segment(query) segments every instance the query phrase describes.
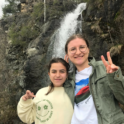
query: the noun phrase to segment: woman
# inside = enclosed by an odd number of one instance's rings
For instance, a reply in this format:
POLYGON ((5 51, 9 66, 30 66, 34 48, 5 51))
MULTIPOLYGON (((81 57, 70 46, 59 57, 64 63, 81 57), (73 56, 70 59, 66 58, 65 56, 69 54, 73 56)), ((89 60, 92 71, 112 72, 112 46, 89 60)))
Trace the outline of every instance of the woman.
POLYGON ((119 108, 119 103, 124 104, 124 78, 119 67, 113 64, 112 60, 111 59, 110 54, 111 53, 107 52, 108 63, 102 55, 101 57, 102 61, 95 61, 95 59, 87 56, 89 56, 90 49, 89 48, 89 44, 85 37, 82 37, 84 36, 77 34, 79 35, 74 35, 69 38, 65 46, 65 51, 66 53, 65 60, 68 61, 68 59, 75 65, 76 69, 73 73, 73 80, 71 81, 72 85, 75 80, 75 98, 74 113, 72 119, 71 124, 120 124, 124 123, 124 115, 120 107, 119 108))
POLYGON ((73 109, 72 100, 69 99, 70 96, 68 90, 67 90, 69 85, 73 86, 67 81, 66 80, 68 76, 69 66, 69 65, 67 62, 60 58, 55 58, 51 60, 49 65, 48 68, 48 74, 50 78, 51 82, 51 85, 48 87, 40 89, 35 96, 31 91, 27 90, 25 95, 21 97, 20 101, 19 101, 17 109, 18 113, 18 115, 23 122, 30 124, 34 122, 36 123, 34 124, 39 124, 43 123, 44 124, 70 124, 73 112, 73 109), (34 99, 31 98, 35 97, 34 98, 34 99), (66 83, 64 82, 66 81, 66 83))

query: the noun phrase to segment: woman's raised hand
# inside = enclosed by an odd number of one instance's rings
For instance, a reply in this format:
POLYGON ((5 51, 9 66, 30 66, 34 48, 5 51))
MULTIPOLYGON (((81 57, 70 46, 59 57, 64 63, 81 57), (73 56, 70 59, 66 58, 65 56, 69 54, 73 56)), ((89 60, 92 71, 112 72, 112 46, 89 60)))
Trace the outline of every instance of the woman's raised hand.
POLYGON ((69 63, 69 59, 67 53, 64 57, 64 60, 68 63, 69 63))
POLYGON ((103 55, 101 57, 102 61, 106 68, 107 73, 112 73, 118 70, 120 68, 118 66, 114 65, 110 56, 110 52, 107 52, 108 63, 107 61, 106 61, 103 55))
POLYGON ((33 99, 31 98, 35 97, 34 93, 29 90, 27 90, 25 95, 22 96, 22 98, 25 102, 27 99, 33 99))

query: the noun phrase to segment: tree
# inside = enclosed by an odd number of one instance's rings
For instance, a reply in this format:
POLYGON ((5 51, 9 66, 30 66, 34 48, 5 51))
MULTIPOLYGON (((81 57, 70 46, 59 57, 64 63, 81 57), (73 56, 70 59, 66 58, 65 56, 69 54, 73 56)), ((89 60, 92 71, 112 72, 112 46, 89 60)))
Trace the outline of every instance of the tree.
POLYGON ((20 0, 6 0, 7 3, 9 3, 5 5, 2 9, 4 16, 6 16, 12 14, 13 14, 19 11, 18 7, 19 1, 20 0))

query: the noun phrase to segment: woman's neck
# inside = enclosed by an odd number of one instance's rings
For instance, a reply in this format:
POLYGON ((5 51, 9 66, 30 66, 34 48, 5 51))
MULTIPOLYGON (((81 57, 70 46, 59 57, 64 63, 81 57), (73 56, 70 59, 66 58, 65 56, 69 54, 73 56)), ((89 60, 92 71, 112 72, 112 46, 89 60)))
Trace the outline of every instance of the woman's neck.
POLYGON ((90 67, 89 63, 88 65, 89 62, 88 61, 86 62, 81 65, 75 65, 78 71, 79 72, 85 69, 86 68, 90 67))

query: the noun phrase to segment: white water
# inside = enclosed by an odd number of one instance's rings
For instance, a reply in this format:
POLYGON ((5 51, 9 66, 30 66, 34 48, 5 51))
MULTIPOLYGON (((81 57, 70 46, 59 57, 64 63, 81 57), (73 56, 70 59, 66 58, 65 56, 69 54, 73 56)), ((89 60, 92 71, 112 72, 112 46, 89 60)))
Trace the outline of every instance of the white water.
POLYGON ((86 3, 82 3, 78 5, 76 9, 72 12, 68 13, 63 19, 61 22, 61 25, 57 33, 56 34, 54 41, 54 43, 53 56, 51 57, 59 57, 64 58, 65 53, 64 50, 65 44, 67 40, 71 35, 75 34, 78 29, 80 31, 77 33, 81 33, 82 25, 82 11, 86 9, 86 3), (81 18, 79 21, 78 18, 80 15, 81 17, 81 18))
POLYGON ((44 0, 44 22, 46 22, 46 0, 44 0))

